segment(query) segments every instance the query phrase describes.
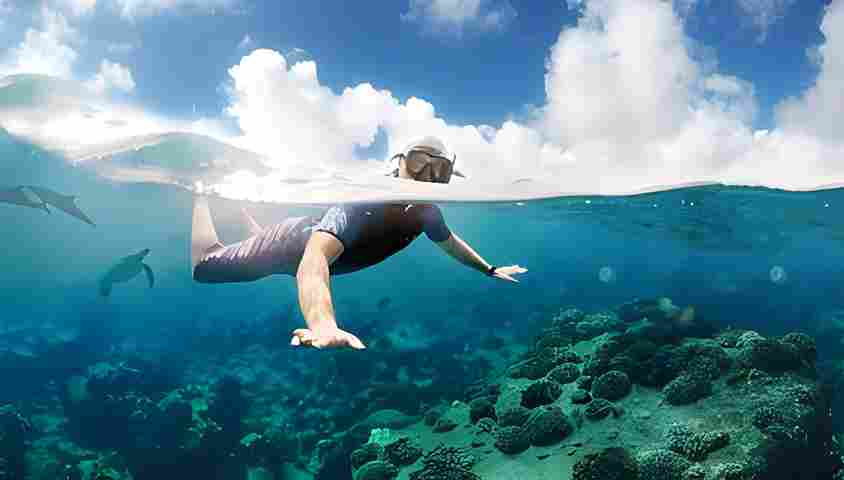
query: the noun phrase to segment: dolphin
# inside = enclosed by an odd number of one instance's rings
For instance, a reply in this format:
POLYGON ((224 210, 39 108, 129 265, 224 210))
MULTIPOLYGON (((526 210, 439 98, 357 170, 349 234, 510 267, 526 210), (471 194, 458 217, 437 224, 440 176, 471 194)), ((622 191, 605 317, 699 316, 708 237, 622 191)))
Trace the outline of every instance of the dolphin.
POLYGON ((107 271, 100 281, 99 286, 99 291, 101 296, 106 297, 110 295, 113 284, 126 282, 138 275, 141 271, 145 272, 150 289, 154 284, 154 275, 150 267, 143 262, 144 258, 150 253, 150 249, 144 249, 139 252, 122 258, 107 271))
POLYGON ((72 195, 63 195, 47 188, 28 185, 22 185, 9 189, 4 189, 0 190, 0 202, 25 206, 32 208, 41 209, 50 214, 49 204, 84 222, 94 226, 94 222, 75 204, 76 197, 72 195))
POLYGON ((31 208, 42 209, 49 214, 50 212, 45 202, 30 189, 24 186, 18 186, 14 188, 0 190, 0 202, 29 207, 31 208))
POLYGON ((29 189, 43 201, 41 202, 51 205, 80 220, 93 226, 95 226, 94 222, 75 204, 76 196, 72 195, 64 195, 43 187, 31 186, 23 186, 29 189))

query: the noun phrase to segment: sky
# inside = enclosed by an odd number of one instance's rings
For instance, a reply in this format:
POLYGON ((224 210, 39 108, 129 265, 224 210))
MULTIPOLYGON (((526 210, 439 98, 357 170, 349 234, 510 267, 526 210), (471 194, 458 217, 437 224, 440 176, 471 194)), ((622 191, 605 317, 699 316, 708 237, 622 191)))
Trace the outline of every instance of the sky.
POLYGON ((19 111, 0 113, 0 126, 42 140, 91 143, 118 136, 176 129, 206 134, 268 157, 273 167, 285 171, 302 164, 352 165, 382 161, 414 137, 432 134, 445 140, 470 178, 541 176, 569 185, 587 186, 597 192, 630 183, 667 183, 724 178, 796 188, 844 181, 844 129, 839 126, 844 105, 844 0, 559 0, 379 0, 362 5, 352 2, 252 0, 0 0, 0 76, 22 73, 50 75, 80 85, 73 95, 98 104, 96 129, 54 104, 39 106, 46 114, 30 118, 19 111))

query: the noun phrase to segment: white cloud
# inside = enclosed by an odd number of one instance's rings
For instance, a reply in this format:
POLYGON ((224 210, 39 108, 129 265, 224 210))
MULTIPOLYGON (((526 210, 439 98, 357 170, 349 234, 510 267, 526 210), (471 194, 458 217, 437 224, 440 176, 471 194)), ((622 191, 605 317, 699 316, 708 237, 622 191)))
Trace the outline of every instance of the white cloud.
MULTIPOLYGON (((844 180, 844 165, 836 163, 844 153, 844 131, 834 128, 844 109, 840 88, 844 80, 844 0, 836 0, 827 11, 822 27, 827 40, 818 50, 822 70, 814 86, 802 96, 785 102, 777 111, 778 125, 769 132, 753 132, 752 121, 756 107, 753 84, 719 72, 711 65, 698 63, 690 53, 682 19, 670 3, 647 0, 590 0, 583 3, 577 25, 563 30, 549 53, 546 68, 546 101, 527 123, 509 120, 497 125, 454 125, 437 115, 435 106, 423 99, 413 97, 404 102, 367 82, 335 92, 320 83, 316 61, 293 61, 276 51, 254 50, 229 69, 231 101, 227 110, 243 132, 230 140, 233 144, 268 156, 279 172, 303 175, 320 167, 341 168, 385 167, 380 159, 356 158, 356 147, 370 147, 380 129, 386 134, 388 153, 394 153, 411 139, 423 135, 439 135, 458 156, 458 166, 473 181, 499 181, 533 177, 551 181, 561 189, 599 193, 702 180, 713 180, 801 189, 844 180)), ((127 110, 120 114, 100 113, 88 120, 85 111, 50 122, 51 134, 89 135, 80 126, 110 125, 109 134, 165 129, 167 123, 127 110), (106 122, 112 117, 125 123, 106 122)), ((226 185, 229 192, 254 195, 261 180, 243 173, 226 185)), ((221 133, 220 124, 206 119, 187 128, 221 133)), ((122 112, 112 107, 101 112, 122 112)))
POLYGON ((244 134, 233 142, 239 146, 263 154, 272 159, 274 167, 285 172, 303 167, 347 168, 356 165, 360 167, 367 159, 355 158, 355 146, 367 147, 373 143, 379 127, 387 133, 389 152, 397 151, 413 138, 425 134, 439 135, 458 153, 460 168, 476 178, 495 174, 488 169, 492 167, 513 175, 524 176, 545 167, 553 168, 565 165, 567 157, 562 150, 544 142, 538 132, 515 122, 505 122, 501 128, 450 125, 436 115, 433 105, 424 100, 412 97, 403 104, 388 91, 376 89, 367 83, 348 88, 338 95, 319 83, 315 62, 303 61, 289 66, 284 56, 272 50, 255 50, 230 70, 232 102, 227 112, 235 117, 244 134), (522 162, 512 162, 513 158, 523 158, 522 162))
POLYGON ((800 97, 786 100, 779 107, 777 113, 778 124, 789 131, 799 131, 816 136, 829 141, 844 141, 844 131, 841 127, 841 120, 844 116, 844 51, 844 1, 836 0, 828 7, 821 25, 821 30, 827 40, 817 50, 817 57, 821 69, 814 85, 800 97))
POLYGON ((87 82, 87 86, 95 92, 102 94, 112 90, 117 90, 125 92, 129 92, 133 91, 135 87, 135 83, 129 68, 118 63, 114 63, 104 59, 101 63, 98 73, 92 79, 87 82))
POLYGON ((758 29, 759 33, 758 41, 763 42, 767 36, 768 29, 777 22, 784 17, 789 8, 795 3, 795 0, 737 0, 739 6, 743 12, 749 16, 754 26, 758 29))
POLYGON ((166 118, 147 112, 142 108, 123 101, 119 101, 76 81, 40 76, 28 76, 0 82, 0 88, 4 88, 12 81, 22 86, 19 91, 34 92, 26 97, 18 95, 8 99, 0 109, 0 126, 14 134, 30 140, 50 150, 66 151, 71 153, 91 147, 110 144, 134 136, 168 132, 187 132, 200 133, 224 140, 230 137, 229 130, 214 119, 185 120, 166 118))
POLYGON ((503 30, 514 20, 517 14, 508 0, 410 0, 409 11, 401 15, 402 20, 420 24, 426 33, 460 37, 467 30, 486 32, 503 30))
POLYGON ((24 39, 21 43, 7 51, 0 62, 0 75, 6 75, 20 73, 29 73, 51 75, 61 77, 70 77, 73 65, 80 54, 69 44, 77 38, 77 31, 71 27, 63 15, 46 7, 42 7, 40 11, 40 29, 30 28, 26 31, 24 39))
MULTIPOLYGON (((496 181, 529 177, 549 179, 563 190, 605 192, 707 180, 800 188, 834 181, 844 170, 832 163, 840 149, 835 143, 823 143, 817 135, 783 127, 765 133, 752 131, 752 122, 756 109, 753 84, 698 63, 690 55, 682 20, 669 3, 646 0, 592 0, 582 5, 582 15, 576 26, 562 31, 547 60, 546 101, 528 124, 507 120, 499 126, 452 125, 437 115, 434 105, 414 97, 402 103, 387 90, 379 90, 366 83, 335 93, 319 83, 315 61, 304 61, 289 65, 283 55, 269 50, 254 51, 229 71, 233 82, 230 112, 244 133, 235 144, 270 156, 279 170, 308 167, 364 165, 353 147, 371 145, 379 128, 386 133, 389 153, 400 150, 408 140, 421 135, 439 135, 458 155, 458 165, 473 181, 496 181)), ((832 117, 841 106, 833 78, 828 72, 820 76, 814 97, 822 97, 832 117)), ((824 69, 835 69, 840 56, 826 60, 838 38, 831 35, 824 49, 824 69)), ((824 25, 826 31, 834 28, 836 8, 831 8, 824 25)))
POLYGON ((750 145, 752 132, 746 122, 755 110, 751 87, 744 81, 706 70, 691 58, 680 18, 669 3, 646 0, 593 0, 585 4, 578 25, 562 32, 548 59, 546 78, 546 102, 535 125, 547 138, 566 148, 578 161, 579 181, 597 188, 617 188, 626 183, 660 183, 711 178, 733 158, 750 145))
POLYGON ((80 16, 85 14, 94 10, 97 4, 97 0, 54 0, 57 6, 64 9, 75 16, 80 16))
POLYGON ((769 182, 786 184, 798 189, 844 182, 844 166, 840 160, 844 155, 844 131, 840 127, 840 120, 844 111, 844 94, 839 87, 844 81, 844 4, 843 0, 835 0, 827 7, 821 26, 826 41, 816 49, 820 70, 815 82, 803 95, 783 101, 776 108, 776 129, 754 137, 753 149, 735 163, 730 173, 757 183, 769 182), (758 172, 765 172, 761 178, 758 172))
POLYGON ((339 97, 318 82, 316 63, 307 60, 288 66, 285 57, 275 51, 260 49, 249 54, 229 70, 232 81, 232 102, 227 111, 236 118, 244 134, 239 143, 274 158, 280 168, 292 163, 320 161, 350 161, 354 143, 367 145, 374 140, 378 120, 392 100, 388 93, 377 92, 366 84, 347 90, 339 97))
POLYGON ((159 14, 166 11, 190 9, 207 13, 214 13, 220 10, 226 10, 237 6, 241 0, 111 0, 120 11, 121 16, 128 19, 133 19, 139 17, 159 14))

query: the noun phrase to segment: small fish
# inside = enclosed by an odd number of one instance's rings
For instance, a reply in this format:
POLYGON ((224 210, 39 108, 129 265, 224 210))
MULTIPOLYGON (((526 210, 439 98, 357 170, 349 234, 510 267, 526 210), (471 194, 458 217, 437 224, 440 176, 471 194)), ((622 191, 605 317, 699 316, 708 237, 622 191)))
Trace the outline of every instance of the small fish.
POLYGON ((377 303, 377 307, 379 311, 382 311, 389 307, 393 300, 389 297, 382 297, 377 303))

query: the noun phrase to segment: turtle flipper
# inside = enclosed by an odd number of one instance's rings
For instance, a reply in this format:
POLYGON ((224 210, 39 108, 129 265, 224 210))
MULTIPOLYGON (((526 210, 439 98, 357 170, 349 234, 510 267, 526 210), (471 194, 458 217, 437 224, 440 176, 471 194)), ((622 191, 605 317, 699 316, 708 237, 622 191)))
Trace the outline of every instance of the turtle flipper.
POLYGON ((152 288, 154 284, 154 275, 152 270, 148 265, 144 264, 143 263, 143 267, 147 277, 150 289, 151 288, 152 288))

